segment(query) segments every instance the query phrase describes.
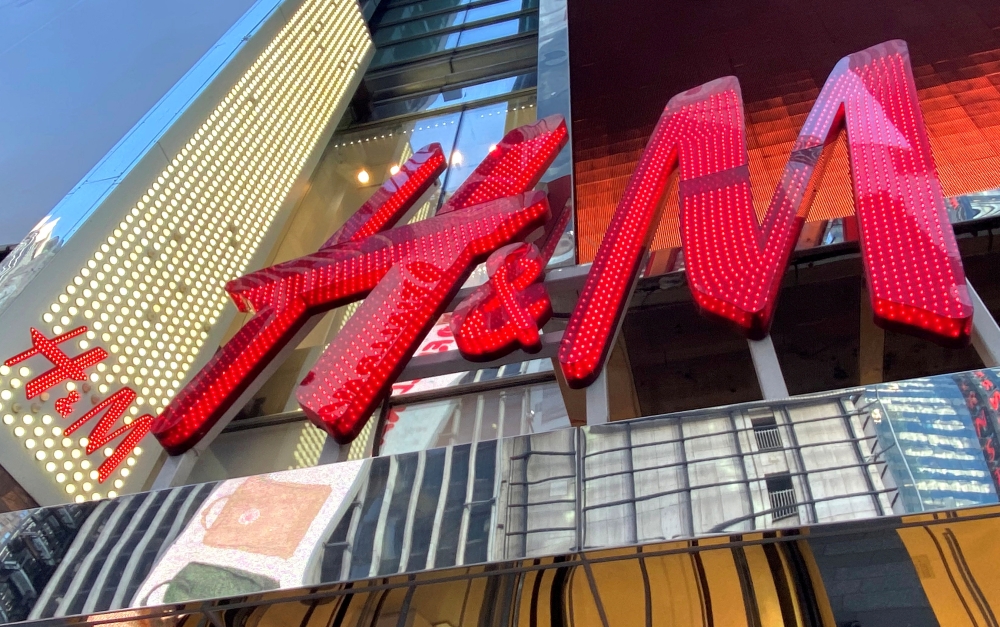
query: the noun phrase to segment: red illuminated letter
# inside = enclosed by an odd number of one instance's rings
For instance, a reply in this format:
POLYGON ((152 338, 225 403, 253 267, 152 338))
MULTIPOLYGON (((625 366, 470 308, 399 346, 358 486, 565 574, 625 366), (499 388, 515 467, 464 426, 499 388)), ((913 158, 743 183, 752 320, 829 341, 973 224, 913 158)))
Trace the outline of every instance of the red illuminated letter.
POLYGON ((422 165, 409 163, 316 254, 283 263, 232 281, 227 288, 241 309, 256 314, 155 420, 152 430, 167 451, 175 455, 190 448, 260 383, 283 350, 295 346, 294 340, 314 315, 371 294, 324 353, 301 386, 298 397, 308 415, 341 442, 349 441, 360 429, 429 326, 427 319, 438 315, 476 260, 498 247, 521 236, 548 215, 543 195, 516 196, 532 189, 566 141, 567 131, 563 120, 552 118, 510 132, 432 219, 384 232, 427 189, 445 166, 438 146, 422 165), (407 177, 420 180, 412 185, 407 177))
POLYGON ((969 341, 972 311, 959 254, 948 219, 916 93, 905 42, 894 40, 841 59, 821 92, 799 136, 763 221, 757 219, 752 202, 740 88, 735 77, 722 78, 674 97, 664 111, 615 212, 560 347, 559 359, 568 382, 578 388, 596 379, 622 315, 672 170, 679 165, 681 226, 687 276, 696 303, 704 312, 731 321, 753 340, 767 335, 782 276, 808 211, 807 190, 823 150, 846 124, 851 161, 856 211, 860 225, 862 255, 877 323, 927 336, 943 344, 960 345, 969 341))
POLYGON ((450 325, 459 350, 470 360, 479 361, 494 359, 515 350, 519 345, 530 353, 540 349, 539 327, 544 325, 551 316, 551 303, 544 285, 540 283, 547 263, 552 256, 572 213, 567 205, 570 193, 568 176, 549 183, 548 196, 552 216, 543 232, 530 242, 507 246, 495 252, 487 261, 488 282, 477 288, 456 307, 450 325))
POLYGON ((132 451, 149 431, 153 418, 149 415, 144 415, 120 427, 112 432, 111 428, 125 413, 136 397, 136 393, 130 388, 123 388, 99 403, 64 431, 69 436, 94 417, 106 410, 106 412, 91 431, 88 437, 86 451, 88 455, 93 453, 113 440, 128 432, 126 437, 105 460, 98 468, 99 482, 103 483, 114 470, 132 451))

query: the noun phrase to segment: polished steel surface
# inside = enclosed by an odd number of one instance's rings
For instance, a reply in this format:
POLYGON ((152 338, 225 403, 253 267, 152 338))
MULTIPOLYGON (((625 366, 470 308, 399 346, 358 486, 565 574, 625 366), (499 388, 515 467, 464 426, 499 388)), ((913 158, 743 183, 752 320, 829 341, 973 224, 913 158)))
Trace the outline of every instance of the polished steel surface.
POLYGON ((809 526, 810 534, 830 523, 856 521, 997 504, 996 443, 1000 413, 992 407, 999 396, 1000 371, 981 370, 768 402, 759 402, 535 434, 189 486, 104 500, 0 515, 0 618, 7 622, 75 616, 132 608, 149 608, 133 615, 186 612, 182 603, 215 599, 235 599, 279 591, 310 596, 326 584, 473 565, 498 565, 590 551, 730 535, 809 526))

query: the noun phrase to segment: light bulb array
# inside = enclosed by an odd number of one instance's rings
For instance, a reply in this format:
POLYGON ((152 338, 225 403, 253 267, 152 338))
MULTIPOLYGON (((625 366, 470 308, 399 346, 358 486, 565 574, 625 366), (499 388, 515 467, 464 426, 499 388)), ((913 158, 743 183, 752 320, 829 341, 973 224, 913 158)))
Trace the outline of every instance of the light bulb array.
POLYGON ((354 80, 372 43, 357 3, 340 0, 308 0, 302 4, 137 201, 109 231, 94 253, 41 316, 42 335, 53 337, 86 325, 87 331, 62 346, 71 357, 100 346, 110 357, 88 369, 84 381, 66 381, 28 401, 22 388, 36 368, 39 374, 49 366, 38 356, 19 368, 0 367, 0 419, 34 454, 38 464, 76 501, 112 496, 124 488, 141 449, 119 453, 108 443, 100 460, 87 460, 88 438, 69 434, 54 406, 55 397, 79 390, 83 395, 69 419, 74 420, 127 389, 136 395, 124 415, 126 426, 146 414, 156 415, 167 405, 202 350, 228 299, 223 286, 230 280, 245 273, 306 162, 354 80), (99 487, 96 465, 115 455, 123 463, 108 477, 112 485, 99 487))
POLYGON ((834 140, 841 126, 846 124, 852 168, 852 178, 865 270, 877 324, 927 337, 943 345, 962 346, 970 340, 972 310, 958 248, 948 218, 917 96, 906 44, 892 40, 846 57, 836 65, 802 128, 766 214, 759 220, 754 208, 750 183, 742 97, 736 77, 717 79, 670 99, 616 210, 565 333, 558 356, 568 383, 575 388, 589 385, 599 375, 625 307, 664 197, 670 172, 679 167, 680 222, 688 284, 701 311, 732 323, 753 340, 767 335, 785 269, 809 208, 809 185, 824 148, 834 140))

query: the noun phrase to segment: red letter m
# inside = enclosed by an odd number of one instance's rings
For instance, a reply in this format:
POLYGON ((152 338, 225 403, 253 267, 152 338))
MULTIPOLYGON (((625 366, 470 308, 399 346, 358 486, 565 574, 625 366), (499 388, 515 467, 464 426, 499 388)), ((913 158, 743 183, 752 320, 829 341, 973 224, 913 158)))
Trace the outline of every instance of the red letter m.
POLYGON ((696 304, 705 312, 735 323, 749 338, 760 339, 767 334, 784 270, 798 237, 812 198, 813 174, 825 148, 846 125, 862 256, 876 320, 880 325, 918 333, 945 344, 960 345, 969 341, 972 307, 918 102, 906 44, 893 40, 843 58, 833 70, 801 131, 763 221, 755 215, 750 184, 741 93, 736 77, 718 79, 672 98, 661 117, 618 206, 563 339, 559 358, 568 381, 578 387, 596 379, 620 320, 673 169, 679 168, 681 233, 688 279, 696 304))

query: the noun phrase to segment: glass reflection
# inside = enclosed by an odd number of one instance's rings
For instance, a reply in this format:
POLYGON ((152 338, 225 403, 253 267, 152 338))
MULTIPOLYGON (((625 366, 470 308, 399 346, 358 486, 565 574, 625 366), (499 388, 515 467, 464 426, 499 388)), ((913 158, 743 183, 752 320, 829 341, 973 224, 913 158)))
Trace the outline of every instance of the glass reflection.
POLYGON ((426 402, 394 406, 389 410, 379 449, 380 455, 390 455, 464 443, 484 441, 569 427, 570 424, 557 383, 553 382, 532 386, 508 388, 426 402))
POLYGON ((423 111, 432 111, 437 109, 485 99, 516 91, 535 87, 537 76, 535 71, 510 77, 496 79, 472 85, 447 88, 428 95, 377 102, 374 106, 372 118, 376 120, 423 111))

